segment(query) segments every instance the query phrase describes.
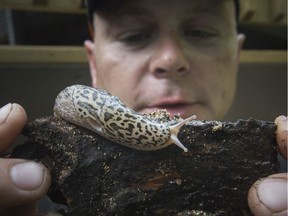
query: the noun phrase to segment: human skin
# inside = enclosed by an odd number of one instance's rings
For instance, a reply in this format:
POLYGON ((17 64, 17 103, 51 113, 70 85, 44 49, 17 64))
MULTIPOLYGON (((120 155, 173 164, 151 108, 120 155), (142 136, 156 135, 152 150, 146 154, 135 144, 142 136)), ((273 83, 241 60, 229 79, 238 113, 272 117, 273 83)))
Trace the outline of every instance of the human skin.
POLYGON ((146 0, 144 1, 129 1, 115 11, 96 13, 94 17, 94 42, 86 41, 85 45, 89 61, 93 87, 102 88, 117 96, 127 105, 138 112, 148 112, 157 108, 166 109, 173 115, 180 113, 183 119, 195 114, 198 119, 221 119, 229 109, 235 93, 237 72, 240 51, 244 40, 244 34, 237 34, 234 6, 233 1, 216 1, 211 0, 197 1, 184 0, 178 1, 146 0))
MULTIPOLYGON (((250 189, 248 196, 249 206, 253 213, 258 216, 267 216, 271 215, 276 216, 288 216, 287 205, 287 193, 288 187, 287 183, 288 177, 287 173, 278 173, 270 176, 266 178, 261 179, 254 183, 254 184, 250 189)), ((279 152, 283 157, 287 159, 287 150, 288 128, 288 120, 286 116, 280 116, 275 119, 275 124, 277 125, 276 136, 278 147, 279 152)))
MULTIPOLYGON (((50 185, 50 175, 46 167, 40 164, 22 159, 0 158, 0 216, 32 216, 37 214, 37 200, 46 194, 50 185)), ((13 141, 21 132, 27 120, 26 112, 19 104, 8 104, 0 110, 0 154, 9 148, 10 148, 13 141)))
MULTIPOLYGON (((179 21, 184 19, 182 13, 175 14, 172 10, 167 14, 164 10, 170 10, 169 8, 181 9, 179 5, 186 4, 189 0, 177 0, 177 5, 171 0, 148 0, 143 2, 146 9, 152 9, 148 17, 141 17, 141 21, 128 18, 130 28, 136 25, 141 27, 144 21, 145 28, 136 29, 131 35, 121 34, 121 38, 106 33, 109 19, 103 14, 96 14, 94 20, 98 27, 95 32, 94 43, 88 40, 85 44, 91 69, 92 86, 103 88, 118 96, 128 105, 137 111, 142 112, 149 111, 155 107, 166 108, 173 113, 180 112, 184 118, 196 113, 199 119, 221 119, 228 109, 234 96, 237 68, 240 50, 244 39, 243 35, 237 33, 232 3, 226 2, 220 3, 213 0, 208 1, 200 0, 199 1, 213 4, 211 13, 218 7, 223 17, 220 24, 216 13, 207 25, 211 22, 215 26, 219 24, 221 34, 213 37, 208 34, 211 30, 199 16, 192 17, 192 23, 187 26, 185 22, 180 25, 179 21), (199 21, 203 22, 200 29, 193 25, 199 21), (156 7, 161 13, 155 15, 156 7), (149 7, 148 2, 153 3, 153 8, 149 7), (148 34, 152 30, 153 34, 148 34), (176 103, 173 107, 171 104, 176 103)), ((33 216, 37 214, 36 201, 47 193, 50 183, 50 176, 48 170, 39 164, 40 168, 30 162, 17 159, 0 158, 0 216, 6 216, 10 215, 33 216), (17 178, 18 186, 14 183, 11 172, 14 165, 27 162, 28 167, 34 166, 35 173, 22 173, 21 178, 17 178), (26 180, 30 179, 33 184, 28 185, 26 180)), ((24 109, 15 103, 5 111, 0 110, 0 154, 10 147, 13 141, 23 128, 27 118, 24 109)), ((263 190, 257 185, 251 189, 249 203, 255 215, 271 215, 275 212, 283 212, 287 206, 282 206, 284 198, 274 193, 275 200, 273 209, 263 198, 263 190)), ((277 187, 287 188, 287 178, 280 177, 273 183, 280 183, 277 187)), ((282 129, 286 127, 287 136, 287 118, 283 117, 283 121, 278 122, 282 129)), ((282 143, 280 150, 286 153, 282 143)), ((283 140, 277 132, 278 140, 283 140)), ((193 14, 193 4, 190 0, 193 14)), ((286 134, 280 133, 282 137, 286 134)), ((271 197, 271 193, 266 196, 271 197)), ((285 145, 287 150, 287 141, 285 145)), ((210 17, 206 14, 207 19, 210 17)))

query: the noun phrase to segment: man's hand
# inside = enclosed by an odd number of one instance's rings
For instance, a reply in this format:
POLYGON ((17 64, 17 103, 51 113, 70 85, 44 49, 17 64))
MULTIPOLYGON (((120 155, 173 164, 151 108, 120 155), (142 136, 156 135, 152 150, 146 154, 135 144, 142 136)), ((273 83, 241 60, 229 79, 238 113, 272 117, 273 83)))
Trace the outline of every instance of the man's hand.
MULTIPOLYGON (((12 216, 16 215, 27 216, 33 216, 37 214, 36 201, 46 194, 50 185, 50 175, 47 169, 42 165, 38 163, 21 159, 16 159, 0 158, 0 216, 12 216)), ((0 109, 0 155, 10 148, 14 139, 19 135, 27 120, 26 114, 23 108, 17 104, 8 104, 0 109)))
MULTIPOLYGON (((251 211, 257 216, 266 216, 270 215, 279 216, 288 216, 287 205, 287 197, 288 177, 287 173, 282 173, 280 174, 276 174, 260 180, 255 183, 251 188, 248 195, 248 200, 251 211)), ((277 127, 276 136, 278 145, 279 153, 287 159, 287 136, 288 124, 287 117, 283 116, 279 116, 275 121, 277 127)))

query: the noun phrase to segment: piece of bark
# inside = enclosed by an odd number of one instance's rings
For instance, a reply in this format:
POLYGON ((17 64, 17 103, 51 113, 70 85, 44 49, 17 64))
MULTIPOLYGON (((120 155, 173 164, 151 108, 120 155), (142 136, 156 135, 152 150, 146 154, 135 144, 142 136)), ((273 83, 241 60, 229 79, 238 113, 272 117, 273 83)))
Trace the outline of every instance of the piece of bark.
POLYGON ((80 128, 60 119, 53 117, 38 119, 26 126, 24 133, 29 140, 15 149, 12 156, 37 160, 42 162, 51 170, 52 178, 52 185, 48 196, 55 202, 65 204, 69 208, 62 214, 71 216, 94 215, 194 215, 251 215, 247 202, 247 194, 250 187, 257 179, 277 172, 279 165, 277 158, 276 143, 274 134, 276 127, 274 123, 250 119, 246 121, 240 119, 237 123, 209 121, 194 121, 190 124, 182 127, 178 136, 182 143, 190 150, 186 153, 175 145, 171 145, 161 150, 149 152, 134 150, 114 143, 86 129, 80 128))

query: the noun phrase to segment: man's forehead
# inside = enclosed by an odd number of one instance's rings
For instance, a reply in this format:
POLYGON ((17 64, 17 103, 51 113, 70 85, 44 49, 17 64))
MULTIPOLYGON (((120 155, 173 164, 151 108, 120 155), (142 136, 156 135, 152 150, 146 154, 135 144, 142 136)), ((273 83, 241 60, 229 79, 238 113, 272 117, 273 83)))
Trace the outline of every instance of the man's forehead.
MULTIPOLYGON (((102 12, 109 14, 109 13, 115 17, 122 15, 131 15, 135 14, 138 15, 147 14, 142 5, 150 5, 151 7, 163 4, 167 4, 167 1, 176 1, 174 0, 130 0, 88 0, 88 13, 91 23, 93 20, 93 16, 92 16, 95 11, 102 12)), ((182 2, 186 2, 187 8, 187 12, 193 11, 202 12, 208 12, 212 10, 216 11, 219 6, 228 1, 235 2, 236 13, 236 17, 238 17, 238 0, 216 0, 218 1, 212 0, 185 0, 182 2)), ((179 1, 176 2, 179 4, 179 1)))
MULTIPOLYGON (((109 9, 113 10, 114 15, 120 15, 131 14, 142 15, 147 14, 147 8, 154 8, 156 7, 158 11, 160 7, 162 10, 165 5, 169 5, 169 1, 177 5, 179 5, 179 0, 176 3, 175 0, 144 0, 136 1, 124 0, 122 4, 117 7, 111 8, 109 9)), ((214 10, 215 10, 225 3, 223 2, 232 1, 230 0, 216 0, 218 1, 212 0, 182 0, 182 4, 185 3, 185 5, 187 12, 192 11, 202 12, 206 12, 214 10)))

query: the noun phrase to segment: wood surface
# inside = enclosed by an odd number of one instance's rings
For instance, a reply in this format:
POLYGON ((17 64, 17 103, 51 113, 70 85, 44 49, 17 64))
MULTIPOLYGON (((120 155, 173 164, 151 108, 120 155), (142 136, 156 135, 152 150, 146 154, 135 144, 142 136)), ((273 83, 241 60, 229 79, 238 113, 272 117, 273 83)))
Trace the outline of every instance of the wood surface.
POLYGON ((179 215, 251 215, 247 202, 247 194, 250 187, 257 179, 277 172, 279 165, 277 158, 274 123, 250 119, 236 122, 200 121, 194 121, 182 127, 178 137, 189 150, 186 154, 174 144, 158 151, 147 152, 134 150, 111 142, 87 130, 76 126, 55 117, 38 119, 26 126, 23 133, 29 141, 15 148, 12 157, 27 158, 42 162, 50 169, 53 181, 49 196, 54 202, 64 204, 67 208, 60 212, 67 216, 98 215, 179 215))
MULTIPOLYGON (((36 46, 18 45, 14 46, 4 45, 0 45, 0 63, 15 64, 26 63, 30 64, 33 63, 37 64, 46 63, 60 64, 75 63, 80 63, 87 64, 87 59, 86 54, 84 48, 79 46, 36 46)), ((240 63, 253 63, 257 64, 282 63, 287 63, 287 52, 282 50, 245 50, 241 52, 240 59, 240 63)))

